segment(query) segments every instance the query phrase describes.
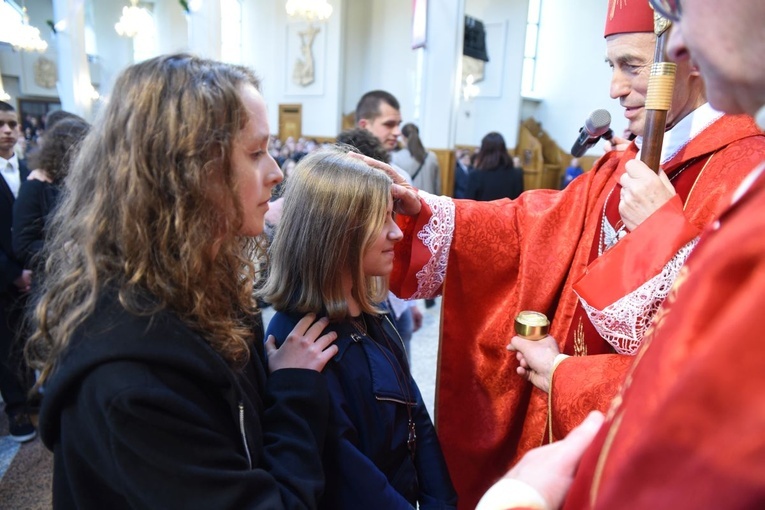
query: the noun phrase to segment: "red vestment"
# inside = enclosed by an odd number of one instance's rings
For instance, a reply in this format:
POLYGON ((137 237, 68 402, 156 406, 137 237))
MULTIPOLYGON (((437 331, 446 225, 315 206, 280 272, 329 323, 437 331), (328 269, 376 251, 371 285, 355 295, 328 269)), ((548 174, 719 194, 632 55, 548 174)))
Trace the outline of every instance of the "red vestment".
MULTIPOLYGON (((397 245, 397 260, 391 280, 392 291, 403 297, 427 297, 443 293, 442 318, 436 402, 436 427, 460 500, 460 508, 473 508, 484 491, 526 451, 543 443, 547 421, 547 395, 516 376, 516 357, 504 348, 512 337, 514 316, 523 309, 541 311, 551 318, 550 334, 561 341, 561 351, 569 351, 573 319, 580 305, 572 287, 587 271, 601 224, 605 204, 624 170, 625 161, 634 158, 637 150, 634 145, 624 154, 610 153, 601 158, 593 170, 573 181, 564 191, 532 190, 511 201, 477 202, 426 197, 418 217, 398 217, 406 238, 397 245)), ((691 183, 691 201, 684 212, 671 202, 663 208, 665 214, 682 220, 661 224, 659 231, 642 225, 617 244, 633 238, 627 246, 638 247, 650 242, 650 261, 624 279, 625 293, 633 290, 629 285, 644 282, 656 273, 642 273, 663 265, 729 202, 729 193, 743 178, 742 166, 751 168, 765 150, 765 140, 749 117, 724 116, 694 139, 663 167, 668 175, 691 161, 698 179, 691 183)), ((581 370, 606 385, 607 396, 585 403, 590 408, 604 408, 617 389, 626 365, 608 360, 623 357, 628 364, 633 357, 613 355, 565 360, 554 375, 556 387, 567 381, 575 391, 584 381, 565 365, 595 361, 581 370)), ((588 353, 614 352, 608 344, 596 334, 587 334, 583 342, 588 353)), ((578 423, 581 409, 566 409, 563 414, 578 423)), ((599 260, 610 256, 609 250, 599 260)))
POLYGON ((765 508, 765 335, 757 328, 765 297, 765 173, 761 174, 749 191, 708 228, 682 270, 649 331, 604 425, 583 458, 564 508, 740 509, 765 508))

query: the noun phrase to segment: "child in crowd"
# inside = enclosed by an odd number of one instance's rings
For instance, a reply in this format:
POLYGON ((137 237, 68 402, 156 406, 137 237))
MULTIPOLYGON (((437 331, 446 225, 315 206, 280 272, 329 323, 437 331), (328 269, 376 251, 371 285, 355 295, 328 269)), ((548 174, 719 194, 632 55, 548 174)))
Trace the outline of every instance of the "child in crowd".
POLYGON ((324 453, 326 490, 320 507, 333 510, 366 508, 411 509, 455 508, 456 497, 435 432, 409 368, 401 337, 378 305, 387 296, 387 280, 393 266, 393 247, 403 236, 392 215, 391 178, 339 148, 332 146, 305 156, 291 174, 286 187, 283 213, 270 253, 270 274, 260 294, 278 310, 267 330, 281 343, 303 314, 312 313, 330 320, 328 330, 337 333, 338 352, 323 371, 330 390, 331 410, 330 427, 324 453))
POLYGON ((42 146, 32 157, 35 169, 30 174, 29 178, 22 183, 14 206, 12 240, 15 254, 23 262, 26 269, 32 269, 33 273, 44 266, 38 256, 43 247, 46 234, 46 223, 50 215, 55 208, 72 159, 77 152, 80 144, 90 129, 90 125, 83 119, 71 114, 54 124, 48 124, 42 146))

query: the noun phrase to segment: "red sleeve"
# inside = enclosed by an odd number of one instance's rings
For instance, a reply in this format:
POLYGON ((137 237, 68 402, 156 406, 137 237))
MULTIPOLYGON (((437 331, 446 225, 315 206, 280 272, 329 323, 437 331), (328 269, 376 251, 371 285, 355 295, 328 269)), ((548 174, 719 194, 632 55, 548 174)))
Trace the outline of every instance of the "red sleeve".
POLYGON ((561 439, 584 420, 591 410, 599 410, 606 414, 613 398, 617 393, 628 370, 634 360, 634 356, 614 354, 604 354, 595 356, 570 357, 560 362, 554 372, 550 394, 550 409, 552 436, 555 441, 561 439))
POLYGON ((389 281, 390 289, 395 295, 404 298, 409 297, 417 291, 418 285, 416 274, 428 261, 431 255, 429 248, 424 245, 422 241, 417 235, 430 220, 432 212, 427 202, 420 197, 421 211, 417 216, 410 216, 398 215, 396 220, 404 235, 403 239, 395 245, 395 259, 394 268, 389 281))

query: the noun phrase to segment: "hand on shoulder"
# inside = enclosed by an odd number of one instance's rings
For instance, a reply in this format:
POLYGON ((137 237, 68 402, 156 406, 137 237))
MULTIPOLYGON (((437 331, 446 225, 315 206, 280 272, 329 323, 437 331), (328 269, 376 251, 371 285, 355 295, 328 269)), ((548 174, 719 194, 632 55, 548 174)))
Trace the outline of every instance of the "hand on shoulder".
POLYGON ((43 182, 52 183, 53 181, 48 172, 43 169, 35 169, 30 172, 26 180, 37 180, 43 182))
POLYGON ((280 347, 276 348, 276 338, 270 334, 265 344, 265 349, 268 359, 268 368, 271 373, 283 368, 300 368, 321 371, 329 360, 337 353, 338 347, 332 344, 338 336, 334 331, 326 334, 321 334, 329 323, 328 318, 321 318, 317 322, 315 314, 306 314, 297 324, 280 347))

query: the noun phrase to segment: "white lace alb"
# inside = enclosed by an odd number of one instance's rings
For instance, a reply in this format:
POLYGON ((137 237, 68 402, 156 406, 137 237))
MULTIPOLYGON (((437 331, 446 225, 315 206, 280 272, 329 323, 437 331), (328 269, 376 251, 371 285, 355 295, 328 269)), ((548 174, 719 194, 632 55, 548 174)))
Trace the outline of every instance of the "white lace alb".
POLYGON ((427 224, 416 235, 429 250, 431 255, 430 259, 416 274, 418 285, 417 290, 409 299, 431 298, 436 296, 445 279, 446 271, 450 248, 454 232, 455 218, 455 205, 451 198, 443 196, 436 196, 420 190, 419 195, 430 207, 432 214, 427 224))
POLYGON ((668 294, 680 270, 698 242, 698 238, 695 238, 680 249, 675 255, 663 268, 660 273, 649 280, 634 291, 601 310, 593 307, 580 297, 582 305, 590 320, 601 336, 613 346, 617 353, 622 354, 635 355, 640 347, 644 334, 650 325, 655 314, 668 294))

